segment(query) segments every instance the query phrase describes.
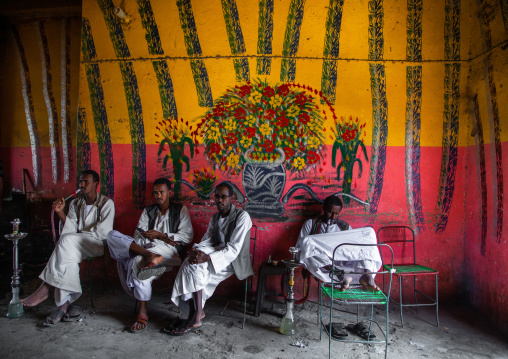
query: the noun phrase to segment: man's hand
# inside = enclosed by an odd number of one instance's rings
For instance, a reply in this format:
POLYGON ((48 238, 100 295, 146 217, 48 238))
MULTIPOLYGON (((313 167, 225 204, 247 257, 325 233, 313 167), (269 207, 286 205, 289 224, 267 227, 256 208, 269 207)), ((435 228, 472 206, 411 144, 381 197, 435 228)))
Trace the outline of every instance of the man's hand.
POLYGON ((144 231, 143 236, 146 238, 152 241, 155 239, 158 239, 163 240, 167 238, 166 234, 160 232, 155 230, 149 230, 145 232, 144 231))
POLYGON ((58 214, 62 213, 65 207, 65 201, 63 197, 54 201, 52 207, 57 214, 58 214))
POLYGON ((201 263, 208 262, 211 260, 210 256, 199 250, 195 248, 193 248, 189 253, 188 259, 189 263, 193 264, 197 264, 201 263))

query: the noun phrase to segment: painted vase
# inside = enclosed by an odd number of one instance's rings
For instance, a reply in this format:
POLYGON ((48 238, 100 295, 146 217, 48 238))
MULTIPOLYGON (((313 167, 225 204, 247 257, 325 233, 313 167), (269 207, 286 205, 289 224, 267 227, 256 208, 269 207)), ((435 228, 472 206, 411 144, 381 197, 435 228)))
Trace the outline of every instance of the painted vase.
POLYGON ((249 150, 246 154, 246 163, 243 169, 242 182, 247 201, 243 208, 255 217, 279 217, 284 213, 285 209, 284 205, 281 200, 286 181, 286 171, 283 164, 285 160, 285 154, 280 148, 275 149, 281 156, 273 162, 258 161, 251 159, 249 155, 253 150, 249 150))

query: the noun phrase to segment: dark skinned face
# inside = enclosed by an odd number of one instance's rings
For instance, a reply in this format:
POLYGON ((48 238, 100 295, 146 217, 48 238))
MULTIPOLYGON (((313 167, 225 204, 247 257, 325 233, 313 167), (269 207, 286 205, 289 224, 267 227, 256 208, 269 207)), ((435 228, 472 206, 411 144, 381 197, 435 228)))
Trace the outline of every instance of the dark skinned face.
POLYGON ((86 175, 81 175, 79 181, 79 187, 81 190, 80 196, 89 196, 94 193, 96 192, 98 186, 98 182, 94 182, 93 179, 93 175, 89 174, 84 174, 86 175))
POLYGON ((342 209, 342 207, 334 205, 331 205, 324 209, 323 219, 326 223, 327 222, 330 220, 335 220, 339 218, 339 215, 342 209))
POLYGON ((215 194, 215 200, 217 208, 222 215, 228 214, 231 208, 231 196, 229 195, 229 191, 227 187, 220 187, 216 189, 215 194))
POLYGON ((157 203, 160 208, 164 208, 168 206, 171 193, 171 192, 170 188, 169 190, 166 184, 158 184, 154 186, 154 189, 153 194, 157 203))

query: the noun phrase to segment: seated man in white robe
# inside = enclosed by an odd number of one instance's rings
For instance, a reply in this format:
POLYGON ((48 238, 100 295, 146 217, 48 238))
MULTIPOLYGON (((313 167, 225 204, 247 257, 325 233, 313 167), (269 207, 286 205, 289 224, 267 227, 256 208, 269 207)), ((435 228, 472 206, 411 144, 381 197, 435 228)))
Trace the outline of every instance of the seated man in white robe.
POLYGON ((103 242, 106 238, 108 233, 112 230, 115 212, 115 207, 112 200, 96 192, 99 184, 99 175, 94 170, 84 170, 81 175, 79 181, 79 198, 74 199, 70 204, 68 214, 64 214, 65 202, 64 198, 58 199, 53 203, 53 208, 64 225, 60 238, 45 268, 39 277, 43 282, 39 288, 30 296, 22 300, 23 305, 27 307, 36 306, 47 298, 51 287, 55 287, 54 296, 57 308, 44 322, 44 326, 53 326, 59 323, 66 314, 71 312, 69 305, 79 298, 82 292, 79 273, 79 264, 83 259, 105 255, 103 242))
MULTIPOLYGON (((325 233, 331 233, 352 230, 352 227, 346 222, 338 218, 343 207, 342 201, 338 196, 333 195, 326 198, 323 204, 323 215, 319 218, 307 220, 302 227, 296 246, 299 250, 297 257, 301 259, 300 254, 308 251, 306 238, 310 235, 325 233)), ((312 273, 314 277, 322 281, 330 282, 329 272, 329 268, 331 264, 331 258, 324 254, 317 254, 313 256, 307 257, 301 261, 304 267, 312 273)), ((336 262, 335 265, 350 272, 377 272, 376 263, 366 258, 361 260, 356 260, 336 262)), ((359 283, 375 290, 379 290, 375 283, 372 275, 364 274, 359 277, 359 283)), ((342 282, 342 289, 344 290, 348 288, 354 278, 350 275, 344 275, 342 282)))
POLYGON ((200 327, 204 316, 203 308, 207 299, 211 297, 218 284, 235 273, 238 279, 242 280, 253 274, 252 266, 249 253, 250 241, 250 232, 252 225, 251 219, 248 213, 232 205, 231 201, 233 194, 232 186, 222 183, 215 189, 215 199, 217 208, 220 212, 214 214, 211 219, 207 230, 200 243, 195 245, 181 266, 174 284, 171 299, 184 313, 188 313, 188 318, 179 325, 171 324, 163 330, 171 335, 178 336, 185 334, 200 327))
POLYGON ((151 298, 152 290, 152 281, 174 266, 179 266, 185 254, 184 246, 193 240, 193 230, 188 209, 183 205, 170 201, 171 192, 171 182, 165 178, 155 180, 153 194, 157 203, 145 208, 141 215, 133 238, 116 231, 110 232, 108 236, 108 245, 112 257, 117 260, 117 265, 121 283, 125 291, 130 295, 135 297, 140 303, 136 321, 129 330, 134 333, 146 329, 148 323, 147 304, 151 298))

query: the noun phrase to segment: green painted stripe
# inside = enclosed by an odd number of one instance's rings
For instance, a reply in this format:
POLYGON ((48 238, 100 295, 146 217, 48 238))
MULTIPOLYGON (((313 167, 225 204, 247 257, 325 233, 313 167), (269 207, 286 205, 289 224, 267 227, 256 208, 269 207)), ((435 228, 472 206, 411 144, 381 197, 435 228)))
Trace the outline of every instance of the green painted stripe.
MULTIPOLYGON (((171 77, 166 60, 153 60, 152 63, 157 80, 163 115, 164 118, 177 118, 178 116, 175 98, 174 95, 174 89, 171 77)), ((147 42, 149 53, 152 55, 164 55, 160 38, 157 26, 150 1, 146 0, 137 0, 138 7, 138 11, 141 17, 142 25, 146 32, 145 37, 147 42)))
POLYGON ((406 57, 408 61, 422 61, 422 13, 423 7, 422 0, 407 0, 407 11, 408 9, 406 28, 407 34, 406 57))
POLYGON ((199 107, 213 107, 213 99, 207 70, 203 60, 197 57, 202 54, 190 0, 178 0, 177 4, 179 11, 180 24, 184 34, 184 41, 188 56, 196 58, 197 59, 191 59, 190 63, 196 88, 199 107))
MULTIPOLYGON (((231 50, 232 55, 239 55, 244 54, 246 50, 243 36, 240 24, 238 12, 235 0, 221 0, 226 29, 231 50)), ((249 81, 250 77, 249 63, 247 57, 245 57, 238 59, 233 59, 237 82, 244 82, 249 81)))
MULTIPOLYGON (((146 149, 142 106, 140 100, 137 79, 131 61, 119 62, 120 71, 121 71, 128 109, 132 151, 132 192, 134 204, 138 208, 144 208, 146 203, 146 149)), ((108 29, 111 41, 117 57, 122 58, 126 58, 130 57, 130 53, 119 20, 114 14, 114 6, 112 0, 97 0, 103 14, 108 29)))
POLYGON ((460 15, 461 9, 460 4, 460 0, 446 0, 445 5, 445 34, 444 32, 445 47, 444 56, 446 61, 460 61, 460 15))
POLYGON ((384 45, 383 29, 384 19, 383 0, 369 0, 369 26, 368 30, 369 38, 368 42, 369 44, 369 60, 375 61, 383 59, 384 45))
MULTIPOLYGON (((258 34, 257 53, 261 55, 272 55, 273 20, 273 0, 260 0, 259 5, 259 15, 258 34)), ((271 59, 268 57, 262 57, 257 59, 257 75, 269 75, 271 71, 271 59)))
MULTIPOLYGON (((339 48, 340 32, 344 0, 330 0, 329 5, 326 26, 326 30, 324 46, 323 56, 329 58, 337 58, 339 55, 339 48)), ((322 70, 322 75, 321 88, 324 95, 326 97, 333 103, 335 102, 335 97, 337 81, 337 60, 324 60, 322 70)))
POLYGON ((282 58, 280 80, 283 82, 292 82, 295 80, 296 66, 296 59, 293 58, 298 53, 301 25, 303 20, 305 0, 292 0, 290 6, 287 21, 283 46, 283 56, 287 58, 282 58))

